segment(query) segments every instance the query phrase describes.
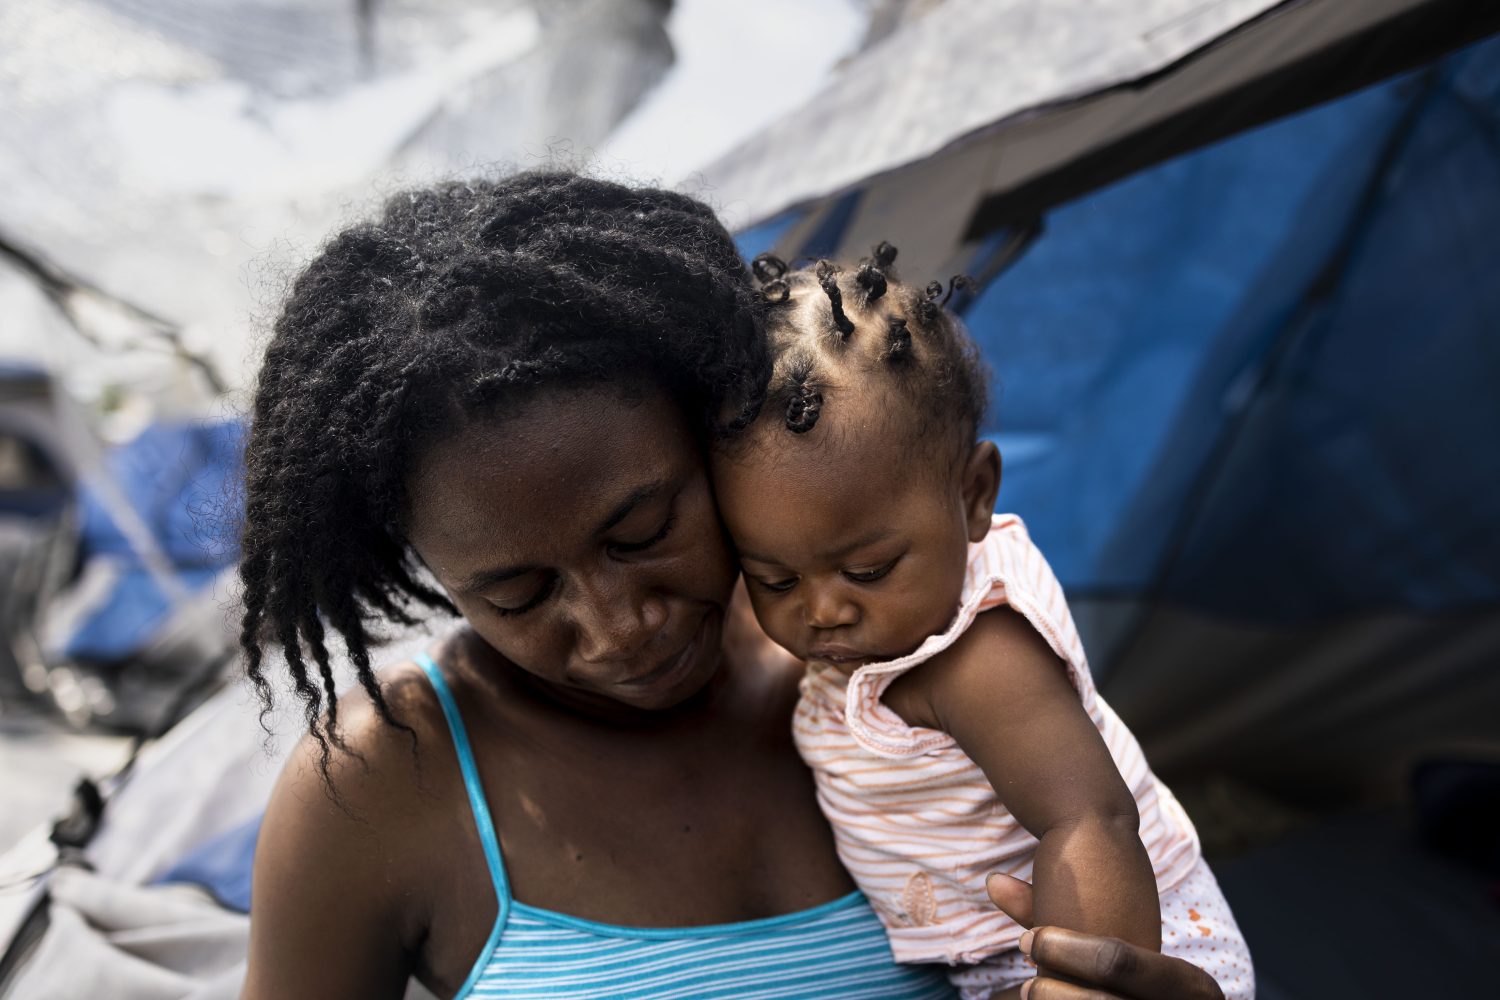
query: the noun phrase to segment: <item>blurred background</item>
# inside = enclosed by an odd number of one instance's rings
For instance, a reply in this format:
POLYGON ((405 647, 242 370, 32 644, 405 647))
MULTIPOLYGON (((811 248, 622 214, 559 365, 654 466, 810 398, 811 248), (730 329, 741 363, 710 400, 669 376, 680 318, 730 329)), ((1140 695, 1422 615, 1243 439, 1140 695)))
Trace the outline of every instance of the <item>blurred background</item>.
POLYGON ((286 281, 334 228, 401 188, 466 173, 568 164, 618 179, 675 186, 716 206, 746 252, 857 257, 889 238, 908 281, 971 276, 954 298, 996 374, 988 427, 1006 461, 1000 508, 1021 514, 1067 590, 1102 688, 1192 814, 1253 948, 1264 997, 1406 996, 1416 978, 1441 995, 1493 995, 1500 961, 1500 176, 1500 5, 1449 0, 801 0, 0 0, 0 859, 0 996, 70 996, 43 987, 47 962, 107 945, 108 963, 132 947, 86 920, 65 934, 52 867, 85 863, 122 890, 168 881, 204 885, 227 913, 247 906, 248 854, 280 752, 236 679, 233 573, 239 443, 257 349, 286 281), (1422 954, 1403 976, 1373 957, 1372 942, 1422 954))

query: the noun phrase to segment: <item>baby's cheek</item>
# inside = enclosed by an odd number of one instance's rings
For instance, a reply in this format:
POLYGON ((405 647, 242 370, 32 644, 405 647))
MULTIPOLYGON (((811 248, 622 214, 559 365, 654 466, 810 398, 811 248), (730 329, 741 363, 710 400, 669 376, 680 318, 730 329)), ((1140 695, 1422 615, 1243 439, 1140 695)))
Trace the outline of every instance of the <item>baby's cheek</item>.
POLYGON ((772 641, 793 652, 798 653, 797 637, 790 625, 790 617, 786 608, 762 596, 752 596, 751 604, 762 629, 772 641))
POLYGON ((899 594, 893 593, 885 606, 892 632, 891 641, 893 647, 908 653, 914 650, 929 636, 942 633, 953 620, 961 595, 961 580, 958 587, 947 585, 947 581, 932 580, 925 586, 914 586, 899 594))

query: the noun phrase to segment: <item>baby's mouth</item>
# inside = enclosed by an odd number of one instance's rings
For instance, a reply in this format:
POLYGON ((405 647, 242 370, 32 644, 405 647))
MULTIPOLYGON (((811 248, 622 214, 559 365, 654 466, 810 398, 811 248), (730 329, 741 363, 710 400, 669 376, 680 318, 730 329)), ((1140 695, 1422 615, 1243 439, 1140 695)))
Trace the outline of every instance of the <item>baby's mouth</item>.
POLYGON ((848 646, 831 644, 820 644, 809 648, 806 655, 806 660, 828 663, 832 665, 845 667, 869 662, 877 658, 866 652, 848 646))

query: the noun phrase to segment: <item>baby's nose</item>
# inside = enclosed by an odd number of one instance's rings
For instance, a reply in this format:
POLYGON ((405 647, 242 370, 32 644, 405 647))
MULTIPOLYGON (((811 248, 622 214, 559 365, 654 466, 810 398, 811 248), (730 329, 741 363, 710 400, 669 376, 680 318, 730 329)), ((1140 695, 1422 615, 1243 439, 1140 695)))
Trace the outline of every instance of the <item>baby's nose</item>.
POLYGON ((804 620, 808 627, 818 629, 829 629, 857 624, 860 619, 858 606, 834 588, 825 588, 811 594, 804 607, 804 620))

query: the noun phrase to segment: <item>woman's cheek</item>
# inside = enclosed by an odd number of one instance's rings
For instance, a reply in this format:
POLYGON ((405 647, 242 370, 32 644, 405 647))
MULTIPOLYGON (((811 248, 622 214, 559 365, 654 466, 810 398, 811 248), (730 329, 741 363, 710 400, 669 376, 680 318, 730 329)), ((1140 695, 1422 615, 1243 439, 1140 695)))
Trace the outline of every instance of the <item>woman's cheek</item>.
POLYGON ((503 615, 490 603, 482 600, 468 606, 458 606, 471 627, 487 644, 508 661, 520 666, 528 672, 546 678, 558 672, 550 668, 553 663, 566 663, 567 654, 561 637, 548 621, 548 608, 539 607, 519 615, 503 615))
POLYGON ((692 596, 722 605, 727 603, 740 571, 732 553, 728 539, 717 516, 717 512, 706 491, 685 518, 680 545, 665 565, 668 573, 677 583, 676 589, 680 590, 682 581, 694 580, 692 596))

